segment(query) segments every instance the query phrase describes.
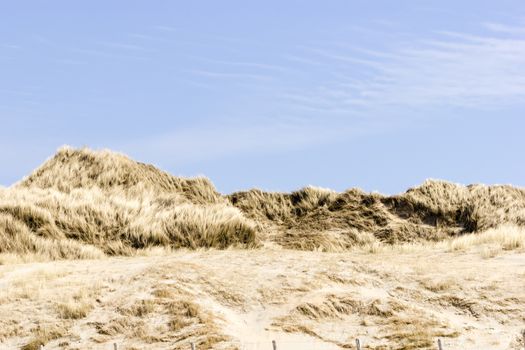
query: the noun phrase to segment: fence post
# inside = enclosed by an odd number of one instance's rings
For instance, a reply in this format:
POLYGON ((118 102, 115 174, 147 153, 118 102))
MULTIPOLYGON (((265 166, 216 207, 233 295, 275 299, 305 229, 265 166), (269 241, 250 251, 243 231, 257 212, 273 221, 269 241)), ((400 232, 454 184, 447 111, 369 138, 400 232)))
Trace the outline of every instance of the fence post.
POLYGON ((190 343, 191 347, 191 350, 195 350, 196 348, 194 343, 192 342, 190 343))
POLYGON ((357 350, 361 350, 361 344, 359 338, 357 338, 356 341, 356 348, 357 350))
POLYGON ((439 350, 443 350, 442 343, 441 344, 441 339, 438 339, 438 348, 439 350))
POLYGON ((277 348, 276 341, 274 340, 272 340, 272 344, 273 350, 277 350, 277 348))
POLYGON ((114 343, 113 345, 113 349, 116 350, 118 350, 118 346, 117 343, 114 343))

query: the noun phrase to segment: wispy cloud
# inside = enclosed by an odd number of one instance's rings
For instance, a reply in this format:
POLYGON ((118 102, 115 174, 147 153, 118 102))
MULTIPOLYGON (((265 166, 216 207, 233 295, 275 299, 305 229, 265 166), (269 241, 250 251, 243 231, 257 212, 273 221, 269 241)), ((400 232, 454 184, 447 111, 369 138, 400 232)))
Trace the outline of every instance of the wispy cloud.
MULTIPOLYGON (((245 153, 279 152, 333 142, 342 138, 353 137, 356 133, 376 131, 392 126, 391 115, 409 115, 416 116, 450 107, 476 109, 484 109, 525 102, 525 39, 518 31, 506 32, 497 27, 484 34, 476 34, 440 31, 416 40, 406 40, 404 35, 400 41, 381 48, 357 47, 341 44, 328 44, 320 46, 303 45, 270 61, 273 63, 201 59, 204 68, 185 71, 202 78, 205 83, 232 80, 257 84, 253 89, 265 86, 282 109, 271 121, 264 122, 223 124, 190 127, 166 133, 123 148, 139 157, 150 158, 159 153, 159 159, 171 159, 175 162, 190 162, 245 153), (286 80, 291 69, 303 72, 302 78, 286 80)), ((247 116, 247 120, 257 120, 247 116)))
POLYGON ((254 68, 256 69, 274 71, 289 71, 290 68, 280 65, 266 63, 254 62, 236 61, 232 61, 216 59, 212 59, 204 57, 192 56, 188 56, 192 59, 208 63, 234 67, 254 68))
POLYGON ((103 57, 108 58, 128 59, 139 60, 147 60, 148 57, 128 54, 122 53, 117 53, 105 50, 95 49, 73 48, 69 51, 73 52, 86 55, 103 57))
POLYGON ((130 50, 137 51, 151 51, 151 50, 139 45, 126 43, 114 42, 101 42, 100 44, 104 46, 116 49, 130 50))
POLYGON ((83 65, 88 63, 85 61, 70 59, 65 58, 63 59, 55 59, 53 62, 60 64, 70 65, 74 66, 79 65, 83 65))
POLYGON ((396 43, 396 48, 389 50, 344 49, 338 46, 317 48, 301 47, 307 60, 313 58, 315 62, 324 61, 330 66, 338 68, 347 73, 334 75, 326 75, 326 79, 320 79, 314 89, 295 89, 289 97, 292 103, 305 103, 311 108, 325 108, 329 106, 333 109, 354 112, 357 106, 376 109, 381 107, 420 108, 433 109, 437 107, 491 108, 508 104, 525 102, 525 35, 525 27, 512 27, 493 24, 487 27, 493 31, 487 35, 450 32, 436 32, 435 37, 413 41, 396 43))
POLYGON ((131 33, 130 32, 129 37, 134 39, 138 39, 142 41, 158 42, 163 43, 170 43, 174 41, 169 39, 168 39, 162 36, 145 34, 139 33, 131 33))
POLYGON ((251 80, 266 81, 271 80, 271 76, 259 74, 246 73, 230 72, 219 72, 204 70, 189 70, 188 73, 189 73, 209 78, 218 79, 237 80, 241 79, 242 80, 251 80))
POLYGON ((153 27, 155 28, 154 29, 161 31, 172 32, 179 30, 180 29, 172 26, 162 25, 157 25, 153 27))
POLYGON ((21 95, 19 96, 34 96, 34 93, 28 91, 12 89, 0 89, 0 94, 21 95))
MULTIPOLYGON (((78 54, 108 58, 128 59, 143 60, 148 59, 147 54, 155 51, 149 48, 132 43, 116 41, 103 41, 93 42, 87 48, 87 45, 77 46, 70 43, 64 43, 64 41, 53 38, 52 39, 44 36, 36 35, 32 39, 40 45, 51 48, 55 57, 50 59, 52 62, 74 65, 87 63, 84 59, 68 58, 72 54, 78 54)), ((16 48, 22 48, 17 45, 16 48)))
POLYGON ((324 63, 314 59, 310 58, 303 57, 298 55, 288 54, 286 54, 282 56, 285 60, 297 63, 298 63, 317 66, 321 65, 325 65, 324 63))
POLYGON ((304 50, 322 58, 343 62, 343 63, 364 65, 373 68, 379 69, 382 67, 380 62, 372 61, 374 60, 365 59, 338 53, 333 51, 316 48, 305 46, 300 46, 300 48, 304 50))
POLYGON ((487 22, 483 24, 486 28, 494 32, 497 32, 511 34, 525 34, 525 27, 515 26, 504 25, 504 24, 489 22, 487 22))
POLYGON ((1 47, 9 49, 21 49, 21 46, 13 44, 0 44, 0 48, 1 47))

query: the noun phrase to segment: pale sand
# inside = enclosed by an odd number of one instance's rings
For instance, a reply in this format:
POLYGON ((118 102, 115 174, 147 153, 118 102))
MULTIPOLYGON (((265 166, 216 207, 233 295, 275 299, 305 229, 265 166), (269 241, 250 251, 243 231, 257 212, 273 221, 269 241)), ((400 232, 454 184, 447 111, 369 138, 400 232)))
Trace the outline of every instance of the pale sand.
POLYGON ((219 334, 226 336, 229 340, 216 343, 213 348, 254 350, 271 349, 271 340, 277 340, 278 350, 313 350, 354 348, 355 338, 360 337, 365 349, 405 349, 428 348, 429 338, 434 349, 436 338, 441 336, 446 349, 517 349, 517 338, 525 325, 525 253, 509 252, 489 259, 478 253, 453 253, 432 249, 411 252, 351 253, 323 253, 264 249, 265 250, 183 251, 163 256, 122 258, 88 261, 67 261, 0 266, 0 349, 17 349, 30 341, 36 324, 64 327, 65 335, 46 344, 45 349, 112 349, 112 342, 118 342, 121 349, 189 349, 189 341, 201 342, 206 336, 192 336, 194 324, 179 331, 170 331, 165 327, 169 319, 160 303, 149 314, 133 317, 134 322, 143 321, 143 330, 137 333, 132 325, 117 335, 100 335, 100 329, 122 315, 122 309, 143 299, 156 300, 153 291, 165 288, 199 305, 204 312, 209 312, 219 334), (80 292, 93 307, 84 318, 61 320, 56 305, 80 292))

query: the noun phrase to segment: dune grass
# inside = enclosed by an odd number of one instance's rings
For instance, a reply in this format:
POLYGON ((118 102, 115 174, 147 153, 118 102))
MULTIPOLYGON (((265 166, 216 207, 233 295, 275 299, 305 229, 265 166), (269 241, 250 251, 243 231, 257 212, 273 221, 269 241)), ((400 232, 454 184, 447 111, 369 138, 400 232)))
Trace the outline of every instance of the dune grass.
POLYGON ((379 254, 388 253, 399 254, 422 253, 430 251, 435 251, 465 253, 478 253, 485 258, 492 258, 497 256, 506 251, 511 251, 518 252, 525 251, 525 227, 514 225, 503 225, 498 227, 489 229, 485 231, 472 234, 466 234, 459 236, 436 242, 421 241, 396 244, 388 244, 378 241, 372 241, 364 244, 351 247, 348 251, 371 254, 379 254))
POLYGON ((495 249, 499 251, 525 250, 525 228, 523 227, 512 225, 504 225, 499 227, 490 229, 479 234, 462 236, 448 242, 444 242, 440 245, 446 245, 450 251, 467 251, 474 247, 482 247, 495 249))
POLYGON ((204 247, 224 248, 233 245, 244 245, 248 246, 256 244, 256 233, 254 225, 235 208, 221 204, 197 205, 189 203, 167 206, 159 202, 157 197, 145 196, 139 199, 104 193, 97 189, 87 190, 79 189, 67 194, 53 190, 29 189, 11 189, 0 192, 0 253, 39 254, 51 259, 72 258, 88 259, 99 258, 107 254, 132 255, 136 250, 156 246, 163 246, 176 248, 185 247, 191 248, 204 247))
POLYGON ((30 254, 55 259, 71 258, 84 259, 100 258, 106 255, 132 255, 138 250, 157 246, 176 248, 184 247, 191 248, 203 247, 224 248, 231 246, 253 246, 257 244, 255 224, 245 217, 218 194, 207 179, 186 179, 174 177, 151 166, 135 162, 122 155, 106 151, 94 152, 86 149, 76 150, 64 148, 31 175, 11 188, 0 189, 0 253, 30 254))
MULTIPOLYGON (((9 188, 0 188, 0 261, 16 260, 16 256, 30 257, 35 260, 76 259, 99 259, 109 255, 132 255, 155 249, 253 247, 269 242, 291 249, 335 252, 364 247, 372 252, 385 245, 403 245, 424 242, 436 242, 510 225, 517 227, 525 226, 525 190, 508 186, 463 186, 442 181, 431 180, 400 195, 388 196, 351 189, 341 193, 311 186, 289 193, 277 193, 254 190, 221 196, 207 178, 190 179, 172 176, 152 166, 136 162, 123 155, 109 151, 95 151, 65 147, 26 178, 9 188)), ((504 247, 523 244, 509 236, 496 236, 490 239, 504 240, 504 247)), ((466 239, 455 243, 455 249, 460 250, 462 245, 469 244, 466 239)), ((495 255, 495 250, 487 250, 486 256, 495 255)))
POLYGON ((266 230, 279 232, 271 237, 278 244, 291 249, 331 251, 343 251, 358 246, 369 246, 380 245, 384 243, 394 245, 418 242, 434 242, 462 236, 469 233, 477 233, 507 225, 519 227, 525 226, 525 190, 509 186, 498 185, 494 186, 477 185, 465 186, 437 180, 428 180, 423 184, 399 195, 387 196, 375 193, 366 193, 358 189, 351 189, 341 193, 313 187, 307 187, 292 193, 275 193, 256 190, 235 193, 227 197, 232 204, 242 210, 244 214, 255 221, 266 230))

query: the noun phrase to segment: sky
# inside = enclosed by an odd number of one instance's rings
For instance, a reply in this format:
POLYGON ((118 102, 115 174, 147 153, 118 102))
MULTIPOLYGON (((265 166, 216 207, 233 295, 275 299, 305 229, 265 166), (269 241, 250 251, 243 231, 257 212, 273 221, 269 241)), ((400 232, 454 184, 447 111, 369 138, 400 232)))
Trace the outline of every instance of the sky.
POLYGON ((276 191, 291 191, 311 184, 341 191, 353 187, 390 194, 399 193, 432 177, 465 184, 476 183, 525 185, 525 2, 521 0, 423 0, 229 1, 122 1, 0 1, 0 185, 8 186, 23 178, 64 145, 121 151, 137 161, 151 163, 176 176, 207 175, 220 191, 226 193, 253 188, 276 191))

